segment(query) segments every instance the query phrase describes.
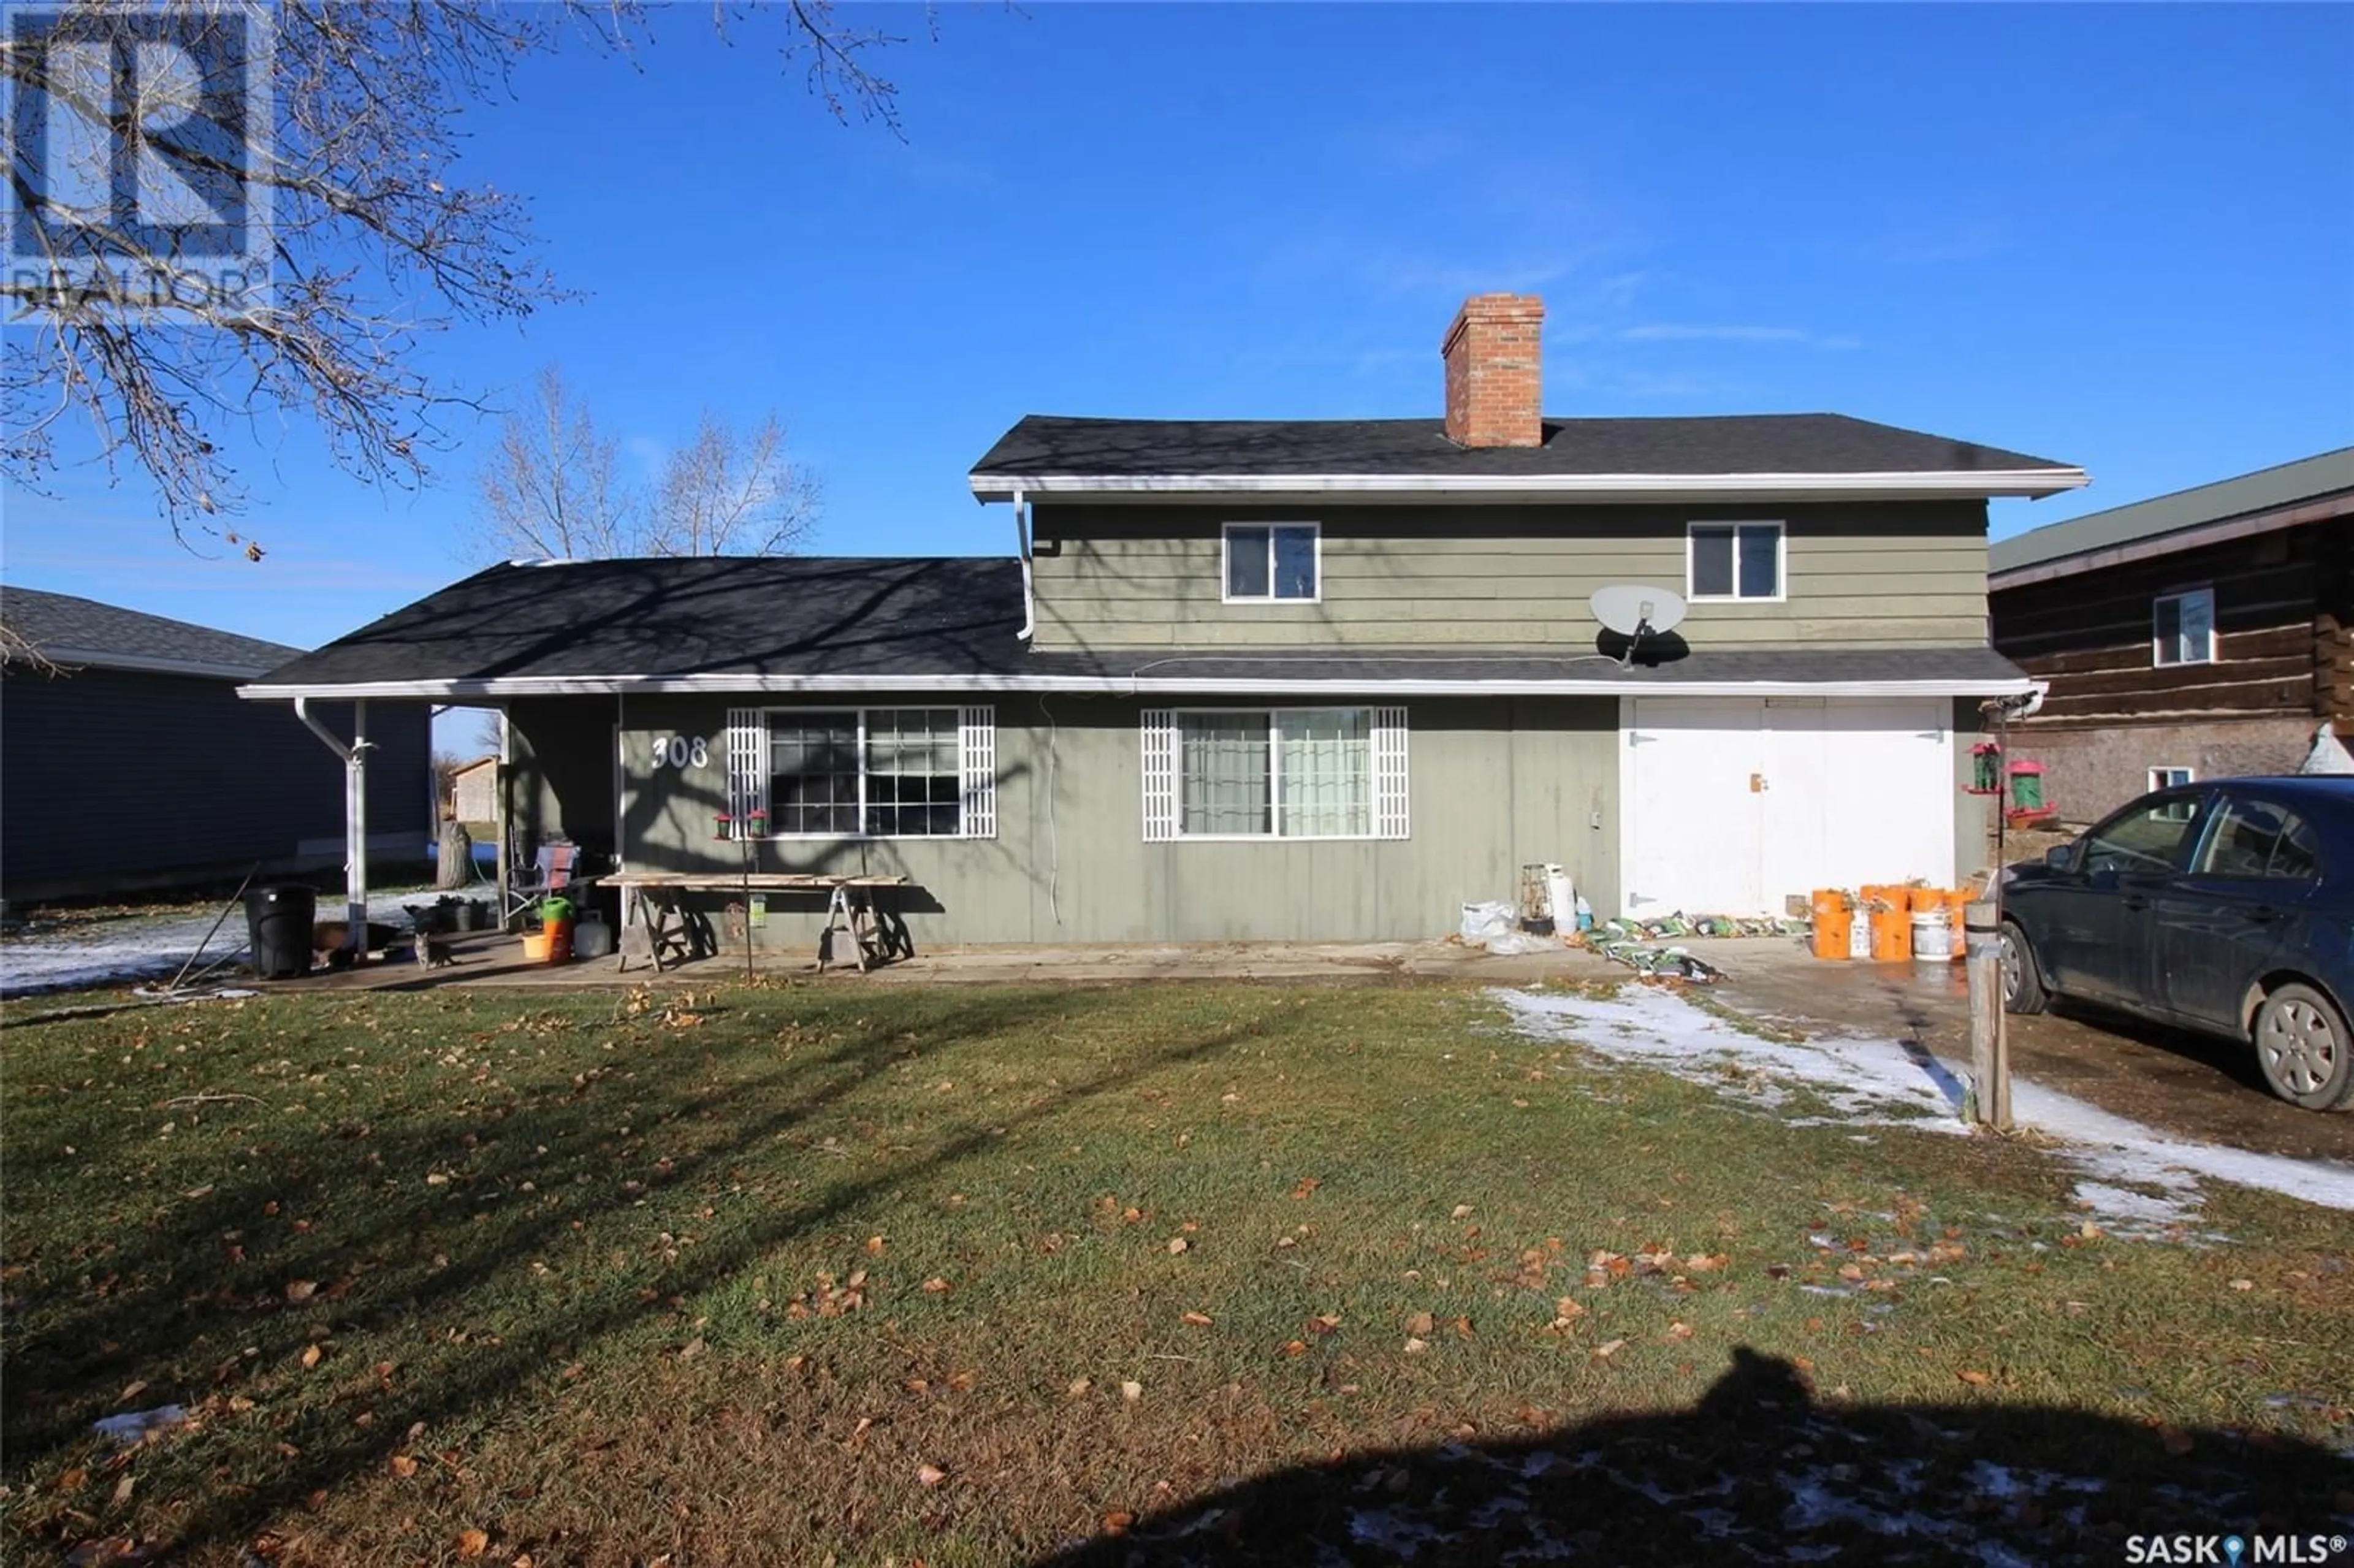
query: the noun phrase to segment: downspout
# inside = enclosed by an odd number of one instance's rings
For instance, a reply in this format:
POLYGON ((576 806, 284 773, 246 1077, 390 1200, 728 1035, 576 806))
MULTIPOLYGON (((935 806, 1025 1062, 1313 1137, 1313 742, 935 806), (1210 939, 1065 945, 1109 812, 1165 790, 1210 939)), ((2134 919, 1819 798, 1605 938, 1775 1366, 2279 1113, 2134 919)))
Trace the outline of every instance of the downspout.
POLYGON ((1017 538, 1017 551, 1021 565, 1023 601, 1024 620, 1016 636, 1026 642, 1033 638, 1034 631, 1034 598, 1031 531, 1028 525, 1023 493, 1017 488, 1013 493, 1013 511, 1017 538))
POLYGON ((354 701, 354 739, 346 745, 307 710, 307 698, 296 697, 293 703, 295 715, 345 764, 346 831, 346 946, 357 964, 366 951, 366 750, 370 747, 366 737, 366 701, 354 701))

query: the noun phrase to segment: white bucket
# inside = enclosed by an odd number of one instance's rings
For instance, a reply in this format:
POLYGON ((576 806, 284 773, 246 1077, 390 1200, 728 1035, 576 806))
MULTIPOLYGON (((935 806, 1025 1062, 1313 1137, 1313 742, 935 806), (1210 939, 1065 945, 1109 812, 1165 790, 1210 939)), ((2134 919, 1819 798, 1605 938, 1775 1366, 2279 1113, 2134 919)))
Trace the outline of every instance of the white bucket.
POLYGON ((1850 943, 1850 959, 1857 960, 1869 960, 1872 956, 1871 924, 1869 914, 1864 908, 1857 906, 1852 915, 1850 943))
POLYGON ((1953 929, 1949 913, 1943 909, 1913 912, 1911 918, 1912 955, 1916 961, 1949 962, 1953 956, 1953 929))
POLYGON ((1548 896, 1548 904, 1555 933, 1565 936, 1576 930, 1575 893, 1572 878, 1561 864, 1547 863, 1543 873, 1548 896))

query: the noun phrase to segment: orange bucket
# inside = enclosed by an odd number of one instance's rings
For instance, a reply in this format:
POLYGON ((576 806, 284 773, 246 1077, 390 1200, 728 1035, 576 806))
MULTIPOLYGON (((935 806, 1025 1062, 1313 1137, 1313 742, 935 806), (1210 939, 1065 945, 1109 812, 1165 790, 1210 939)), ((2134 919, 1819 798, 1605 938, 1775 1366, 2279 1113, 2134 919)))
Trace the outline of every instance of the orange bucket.
POLYGON ((1914 912, 1930 912, 1942 911, 1946 907, 1950 895, 1947 890, 1926 886, 1908 886, 1905 890, 1911 910, 1914 912))
POLYGON ((1873 909, 1871 916, 1872 956, 1875 961, 1909 961, 1911 955, 1910 915, 1900 899, 1891 908, 1883 899, 1882 906, 1873 909))
POLYGON ((1818 959, 1848 959, 1850 956, 1852 924, 1853 917, 1843 895, 1836 891, 1819 890, 1814 895, 1812 923, 1812 952, 1818 959))

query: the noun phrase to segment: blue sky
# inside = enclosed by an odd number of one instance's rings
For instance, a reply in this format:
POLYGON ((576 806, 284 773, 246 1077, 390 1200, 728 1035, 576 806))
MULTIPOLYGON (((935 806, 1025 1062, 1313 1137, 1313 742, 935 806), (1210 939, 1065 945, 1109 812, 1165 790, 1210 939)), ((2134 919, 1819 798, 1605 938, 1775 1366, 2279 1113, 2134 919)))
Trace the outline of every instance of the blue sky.
MULTIPOLYGON (((470 111, 467 177, 530 193, 546 259, 582 298, 514 326, 461 331, 430 344, 432 368, 468 387, 513 390, 554 360, 643 464, 686 438, 703 404, 748 419, 774 407, 827 485, 821 551, 882 554, 1006 551, 1007 514, 970 502, 964 471, 1020 413, 1318 418, 1437 413, 1439 335, 1465 292, 1508 287, 1547 299, 1547 411, 1556 417, 1833 409, 2084 464, 2094 488, 2057 501, 1996 503, 1998 535, 2354 442, 2354 6, 1087 6, 1047 4, 941 9, 933 43, 916 11, 857 10, 914 36, 885 62, 902 90, 907 138, 831 121, 777 62, 758 16, 722 47, 692 7, 666 16, 639 69, 578 50, 526 68, 513 101, 470 111)), ((174 545, 143 489, 77 471, 58 497, 6 496, 5 577, 301 644, 324 641, 469 570, 470 471, 492 432, 461 425, 433 489, 382 494, 333 470, 301 427, 239 446, 264 561, 198 558, 174 545)))

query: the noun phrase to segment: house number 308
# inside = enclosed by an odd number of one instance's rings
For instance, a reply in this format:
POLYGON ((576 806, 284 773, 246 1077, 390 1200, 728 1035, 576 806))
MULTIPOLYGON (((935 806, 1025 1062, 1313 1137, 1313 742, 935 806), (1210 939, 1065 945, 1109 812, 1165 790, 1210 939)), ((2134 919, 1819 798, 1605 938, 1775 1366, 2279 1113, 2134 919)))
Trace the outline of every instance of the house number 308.
POLYGON ((708 750, 705 736, 672 736, 666 738, 657 738, 653 750, 653 762, 658 768, 664 765, 683 768, 690 766, 700 768, 708 763, 708 750))

